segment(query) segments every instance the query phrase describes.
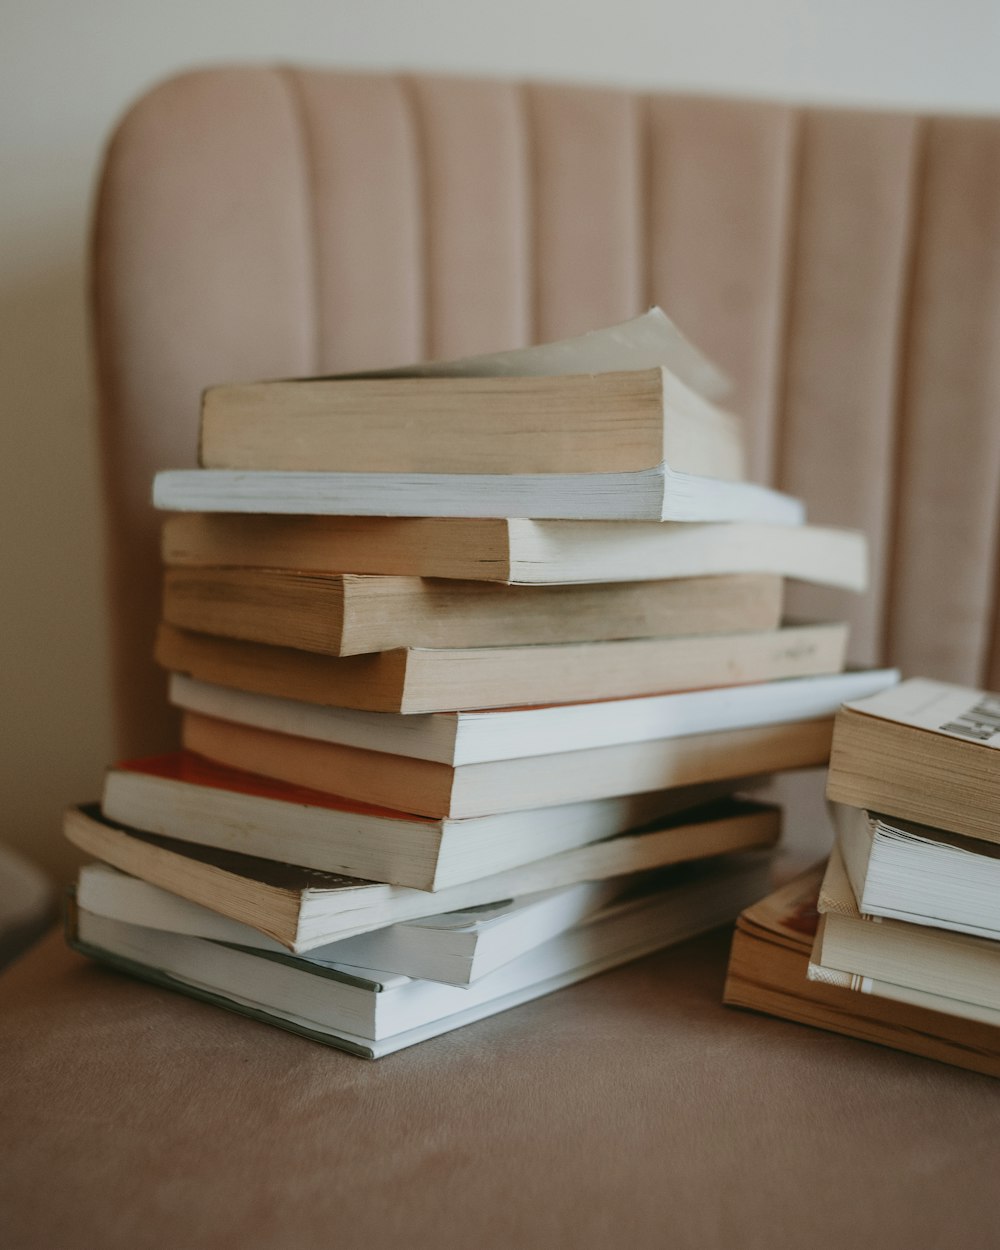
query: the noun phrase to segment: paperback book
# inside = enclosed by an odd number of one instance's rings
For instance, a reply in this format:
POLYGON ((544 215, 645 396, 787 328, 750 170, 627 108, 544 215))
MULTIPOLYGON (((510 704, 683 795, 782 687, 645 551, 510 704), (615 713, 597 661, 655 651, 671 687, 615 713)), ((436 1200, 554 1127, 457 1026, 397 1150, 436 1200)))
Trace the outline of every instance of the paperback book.
POLYGON ((773 848, 780 834, 780 810, 771 805, 736 799, 728 799, 654 823, 648 827, 562 852, 531 863, 435 892, 359 879, 160 836, 117 824, 93 805, 68 810, 63 829, 69 841, 88 854, 123 871, 260 931, 297 953, 390 925, 586 882, 606 881, 657 868, 733 853, 773 848))
POLYGON ((946 1014, 929 1006, 860 994, 843 985, 810 980, 807 975, 818 921, 818 896, 826 865, 820 865, 750 906, 738 917, 725 986, 724 1001, 731 1006, 748 1009, 994 1076, 1000 1076, 1000 1031, 996 1027, 946 1014))
POLYGON ((371 655, 336 657, 182 630, 165 624, 159 630, 155 656, 162 667, 209 683, 311 703, 371 711, 412 713, 573 703, 841 672, 846 657, 847 627, 843 622, 807 625, 786 625, 779 630, 698 637, 631 639, 594 643, 476 648, 400 649, 371 655))
POLYGON ((806 525, 794 526, 749 522, 720 523, 559 521, 518 518, 364 517, 269 515, 186 512, 165 519, 162 534, 162 559, 167 566, 291 569, 334 574, 398 575, 530 585, 621 582, 746 574, 769 574, 860 592, 867 586, 867 548, 863 533, 806 525))
POLYGON ((368 1058, 376 1058, 524 1002, 725 923, 766 886, 767 863, 752 858, 697 875, 648 886, 636 897, 614 902, 594 916, 493 971, 466 988, 397 976, 348 973, 302 957, 246 950, 203 939, 127 923, 77 909, 71 920, 70 941, 85 953, 144 978, 368 1058))
MULTIPOLYGON (((372 969, 455 985, 466 985, 581 922, 625 892, 636 877, 621 877, 602 882, 584 882, 538 893, 404 922, 310 949, 310 961, 338 969, 348 975, 372 969)), ((283 953, 287 949, 265 933, 98 861, 80 869, 76 890, 77 903, 84 911, 109 919, 266 952, 283 953)))

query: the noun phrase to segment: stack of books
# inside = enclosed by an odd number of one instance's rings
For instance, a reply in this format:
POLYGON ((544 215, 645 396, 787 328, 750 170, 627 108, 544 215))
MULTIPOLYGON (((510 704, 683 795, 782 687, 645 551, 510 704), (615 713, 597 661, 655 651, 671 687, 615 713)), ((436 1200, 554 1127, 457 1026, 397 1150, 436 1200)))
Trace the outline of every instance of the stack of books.
POLYGON ((159 474, 154 499, 166 511, 164 617, 156 651, 183 719, 181 752, 123 763, 109 770, 101 803, 68 813, 66 835, 98 860, 80 874, 73 932, 80 949, 162 983, 371 1057, 387 1053, 724 922, 766 890, 767 854, 779 835, 779 811, 735 794, 774 772, 826 763, 836 707, 894 682, 892 672, 844 672, 844 624, 782 624, 783 579, 796 576, 857 592, 866 582, 862 536, 806 526, 800 502, 744 481, 741 423, 717 406, 720 374, 656 310, 622 326, 539 348, 379 375, 214 387, 204 396, 199 470, 159 474))
POLYGON ((844 706, 837 716, 827 789, 837 838, 828 864, 747 911, 738 922, 726 992, 726 1000, 1000 1076, 1000 696, 919 678, 844 706))

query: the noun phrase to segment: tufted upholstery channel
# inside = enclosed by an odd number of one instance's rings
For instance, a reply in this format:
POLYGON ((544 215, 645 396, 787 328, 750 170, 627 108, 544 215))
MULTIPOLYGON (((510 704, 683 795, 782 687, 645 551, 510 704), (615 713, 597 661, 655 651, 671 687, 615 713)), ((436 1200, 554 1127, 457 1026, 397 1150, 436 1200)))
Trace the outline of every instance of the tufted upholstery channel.
POLYGON ((199 391, 215 381, 355 369, 502 348, 583 331, 661 303, 736 379, 734 406, 750 423, 753 475, 807 498, 814 521, 863 526, 873 542, 874 592, 858 603, 795 587, 792 607, 811 614, 851 613, 855 658, 966 682, 1000 685, 995 619, 1000 435, 1000 121, 853 112, 561 86, 275 68, 223 68, 183 75, 157 88, 131 110, 110 144, 96 212, 93 280, 109 509, 119 719, 123 751, 156 748, 172 733, 149 654, 157 603, 156 521, 147 503, 154 469, 194 463, 199 391))

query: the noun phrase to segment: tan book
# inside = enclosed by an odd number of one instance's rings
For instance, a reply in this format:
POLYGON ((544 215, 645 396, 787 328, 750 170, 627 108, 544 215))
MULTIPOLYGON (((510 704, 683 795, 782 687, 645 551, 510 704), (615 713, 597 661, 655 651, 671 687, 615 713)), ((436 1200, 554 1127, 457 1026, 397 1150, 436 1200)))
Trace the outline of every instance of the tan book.
POLYGON ((746 1008, 925 1057, 992 1076, 1000 1076, 1000 1030, 923 1007, 855 993, 848 988, 808 980, 807 973, 818 919, 817 901, 825 866, 820 865, 746 909, 737 920, 723 999, 730 1006, 746 1008))
POLYGON ((1000 842, 1000 696, 972 689, 923 679, 910 679, 896 687, 845 706, 837 716, 827 789, 829 799, 988 842, 1000 842))
POLYGON ((739 420, 698 395, 664 367, 633 371, 533 377, 419 377, 304 379, 214 386, 203 394, 199 464, 207 469, 294 472, 518 475, 557 473, 618 473, 669 465, 673 471, 729 480, 743 477, 742 433, 739 420))
POLYGON ((838 847, 833 848, 817 901, 820 920, 809 968, 809 978, 843 986, 859 992, 919 1004, 932 1000, 940 1011, 994 1025, 1000 1024, 1000 943, 993 940, 892 919, 863 916, 858 909, 838 847))
POLYGON ((855 531, 810 526, 744 522, 712 523, 527 520, 519 518, 293 516, 192 512, 167 517, 162 529, 162 555, 166 566, 222 566, 304 570, 313 572, 399 575, 521 584, 598 583, 763 573, 863 592, 867 584, 867 553, 864 535, 855 531))
POLYGON ((155 657, 163 667, 214 684, 313 703, 365 710, 412 713, 579 702, 841 672, 846 648, 847 626, 836 623, 788 626, 772 631, 688 638, 634 639, 594 643, 463 649, 403 649, 360 656, 335 657, 202 634, 162 625, 158 635, 155 657))
POLYGON ((736 780, 790 769, 820 766, 828 760, 832 717, 458 766, 411 758, 285 734, 188 712, 183 719, 183 744, 187 749, 219 764, 350 799, 433 817, 468 818, 586 800, 642 793, 715 781, 736 780))
POLYGON ((247 855, 142 833, 102 817, 96 806, 68 810, 63 831, 72 844, 110 865, 261 931, 295 952, 307 951, 333 941, 408 920, 486 904, 587 881, 603 881, 670 865, 774 845, 780 830, 780 809, 764 804, 730 800, 664 821, 660 826, 565 851, 525 865, 433 893, 310 870, 247 855))
POLYGON ((337 656, 349 656, 401 648, 483 647, 716 634, 776 629, 781 621, 782 581, 766 574, 616 584, 516 587, 479 582, 430 580, 415 577, 313 574, 288 570, 220 568, 175 568, 164 571, 163 616, 170 624, 195 631, 337 656))

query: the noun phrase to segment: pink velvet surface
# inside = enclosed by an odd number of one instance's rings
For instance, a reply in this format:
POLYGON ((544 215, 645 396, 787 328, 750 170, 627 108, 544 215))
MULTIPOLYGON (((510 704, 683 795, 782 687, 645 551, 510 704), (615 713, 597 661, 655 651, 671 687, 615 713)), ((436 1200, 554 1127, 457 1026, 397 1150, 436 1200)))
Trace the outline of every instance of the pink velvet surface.
POLYGON ((1000 1084, 977 1075, 822 1032, 720 1006, 729 934, 722 930, 373 1064, 97 967, 63 947, 58 934, 0 978, 0 1237, 9 1250, 180 1248, 187 1250, 323 1250, 329 1247, 567 1247, 602 1250, 611 1245, 689 1250, 755 1250, 782 1245, 920 1250, 995 1246, 1000 1210, 995 1181, 1000 1084))

